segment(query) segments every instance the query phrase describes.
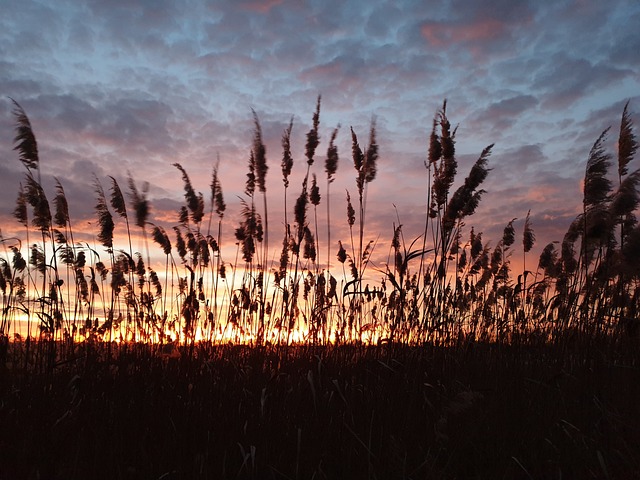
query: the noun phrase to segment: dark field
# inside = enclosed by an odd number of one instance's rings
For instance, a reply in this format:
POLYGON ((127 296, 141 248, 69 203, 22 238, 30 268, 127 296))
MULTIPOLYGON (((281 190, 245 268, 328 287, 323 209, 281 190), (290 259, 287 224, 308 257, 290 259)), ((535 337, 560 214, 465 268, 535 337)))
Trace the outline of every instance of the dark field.
POLYGON ((171 355, 157 354, 148 345, 100 346, 78 346, 76 356, 47 374, 30 374, 20 370, 19 345, 10 344, 7 365, 2 367, 0 397, 0 479, 40 478, 79 479, 95 478, 128 479, 265 478, 317 479, 328 478, 436 478, 510 478, 637 478, 640 474, 640 380, 637 344, 589 344, 533 346, 506 346, 470 343, 451 348, 398 346, 288 347, 196 346, 171 355))

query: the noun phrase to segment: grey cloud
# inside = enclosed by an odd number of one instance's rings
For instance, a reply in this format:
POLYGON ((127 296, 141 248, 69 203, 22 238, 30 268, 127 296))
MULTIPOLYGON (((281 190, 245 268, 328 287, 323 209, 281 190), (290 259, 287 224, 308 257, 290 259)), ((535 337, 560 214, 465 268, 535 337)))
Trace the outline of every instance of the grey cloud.
POLYGON ((543 96, 543 106, 547 108, 565 108, 573 104, 585 94, 595 92, 601 88, 606 88, 616 84, 631 72, 602 64, 593 64, 587 60, 572 58, 564 53, 556 53, 548 64, 535 78, 532 86, 539 92, 546 92, 543 96))
MULTIPOLYGON (((474 126, 483 126, 491 132, 499 133, 511 127, 518 121, 520 116, 529 110, 537 106, 538 102, 537 98, 531 95, 517 95, 491 104, 485 109, 477 114, 473 122, 474 126)), ((494 141, 498 139, 493 138, 494 141)))
POLYGON ((462 0, 454 0, 450 2, 450 11, 453 15, 468 19, 489 18, 495 18, 501 21, 516 23, 521 22, 523 18, 529 17, 533 15, 535 2, 528 0, 492 0, 489 5, 478 2, 469 2, 462 0))

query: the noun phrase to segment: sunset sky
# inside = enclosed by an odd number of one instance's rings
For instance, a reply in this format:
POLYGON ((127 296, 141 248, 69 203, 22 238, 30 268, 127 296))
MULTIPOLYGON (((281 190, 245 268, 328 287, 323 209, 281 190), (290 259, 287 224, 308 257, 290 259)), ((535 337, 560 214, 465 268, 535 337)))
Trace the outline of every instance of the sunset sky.
POLYGON ((69 197, 72 218, 79 229, 94 221, 93 173, 108 187, 108 175, 116 176, 124 190, 127 170, 139 183, 150 181, 151 221, 175 224, 183 192, 180 174, 171 164, 178 161, 187 170, 196 189, 208 196, 211 170, 219 154, 222 186, 228 206, 228 233, 237 223, 252 137, 252 108, 260 117, 267 149, 269 202, 273 232, 282 232, 281 135, 293 115, 294 177, 290 188, 289 206, 300 192, 299 180, 305 169, 304 147, 318 93, 322 95, 319 144, 314 168, 324 188, 324 162, 331 130, 341 123, 338 141, 340 160, 336 181, 332 186, 333 240, 346 240, 345 189, 356 192, 349 131, 351 125, 366 145, 371 118, 377 119, 380 154, 377 179, 370 185, 366 238, 389 242, 397 209, 409 240, 420 233, 424 220, 427 174, 424 163, 433 116, 446 97, 450 121, 457 126, 458 182, 462 180, 484 147, 495 142, 485 194, 476 215, 466 222, 496 242, 504 225, 514 217, 519 231, 529 208, 540 251, 547 241, 559 240, 582 205, 581 181, 589 150, 600 133, 611 124, 608 148, 613 154, 623 107, 628 99, 635 126, 640 125, 640 5, 636 0, 521 1, 517 0, 410 2, 361 1, 251 1, 215 2, 155 0, 7 1, 0 8, 0 225, 5 236, 17 226, 10 216, 24 169, 13 149, 14 121, 10 96, 27 111, 39 143, 43 181, 53 198, 53 176, 60 179, 69 197))

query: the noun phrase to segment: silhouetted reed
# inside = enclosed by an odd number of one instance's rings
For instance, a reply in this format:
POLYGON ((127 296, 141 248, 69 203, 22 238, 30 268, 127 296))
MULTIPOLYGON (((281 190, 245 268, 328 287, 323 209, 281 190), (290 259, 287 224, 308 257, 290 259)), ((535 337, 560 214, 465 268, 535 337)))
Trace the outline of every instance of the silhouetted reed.
POLYGON ((222 257, 226 240, 222 227, 226 209, 218 160, 212 170, 209 205, 193 185, 185 168, 176 162, 184 187, 184 202, 173 225, 150 224, 149 184, 139 189, 129 173, 127 180, 130 208, 145 241, 146 255, 134 251, 126 198, 115 177, 110 177, 109 197, 96 176, 93 181, 97 222, 95 237, 110 259, 106 262, 95 248, 76 241, 63 186, 56 178, 52 215, 41 181, 37 142, 25 111, 14 101, 16 125, 15 149, 26 170, 12 215, 24 229, 25 240, 2 238, 5 254, 0 260, 0 286, 3 294, 1 336, 17 331, 16 321, 27 321, 27 336, 70 342, 98 341, 175 342, 193 345, 197 342, 302 343, 401 342, 451 345, 461 341, 535 342, 566 342, 577 331, 589 338, 617 338, 625 332, 637 331, 639 226, 638 221, 640 170, 631 168, 638 146, 626 104, 623 111, 618 142, 616 186, 610 178, 613 156, 606 151, 607 128, 589 151, 585 170, 583 208, 559 243, 545 245, 534 269, 529 258, 536 239, 530 210, 519 229, 516 218, 506 222, 502 237, 493 248, 477 228, 464 229, 481 202, 493 144, 484 149, 457 188, 456 130, 447 118, 446 101, 434 116, 425 163, 428 183, 423 232, 406 239, 400 215, 390 231, 387 261, 370 269, 379 241, 367 232, 367 186, 377 177, 379 152, 375 119, 371 122, 367 147, 361 148, 355 129, 350 129, 357 198, 346 192, 346 238, 332 241, 330 190, 338 168, 337 127, 330 132, 325 164, 326 196, 321 197, 314 160, 321 141, 319 96, 304 150, 306 168, 299 194, 290 213, 287 195, 294 163, 291 146, 293 119, 282 133, 282 176, 284 188, 284 232, 277 256, 270 250, 266 175, 269 168, 259 118, 253 111, 253 133, 239 221, 233 235, 238 248, 234 262, 222 257), (165 255, 164 266, 154 267, 145 236, 148 223, 153 241, 165 255), (326 201, 326 245, 320 237, 318 207, 326 201), (116 246, 118 223, 123 221, 127 237, 125 250, 116 246), (514 254, 522 255, 522 271, 512 272, 511 260, 514 254), (262 195, 262 208, 256 205, 256 192, 262 195), (34 232, 39 233, 40 243, 30 242, 34 232), (326 265, 319 259, 326 251, 326 265))

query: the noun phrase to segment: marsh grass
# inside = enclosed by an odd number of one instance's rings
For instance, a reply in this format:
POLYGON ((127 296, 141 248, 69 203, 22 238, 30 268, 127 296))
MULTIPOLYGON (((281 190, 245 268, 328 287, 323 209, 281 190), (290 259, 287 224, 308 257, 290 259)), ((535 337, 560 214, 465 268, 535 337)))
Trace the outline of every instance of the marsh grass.
POLYGON ((174 164, 182 176, 185 200, 174 225, 151 225, 147 183, 140 189, 128 174, 128 202, 115 177, 109 177, 109 196, 96 176, 93 181, 98 230, 94 234, 104 253, 75 241, 63 184, 56 178, 53 216, 42 184, 36 137, 25 111, 14 101, 16 125, 15 149, 26 171, 13 214, 24 229, 24 239, 3 239, 2 277, 3 309, 0 335, 10 336, 18 318, 27 319, 29 337, 68 341, 111 340, 195 342, 199 340, 291 343, 294 330, 298 342, 389 342, 452 344, 462 339, 508 342, 542 338, 556 342, 576 331, 615 339, 635 328, 638 305, 636 255, 639 235, 636 217, 640 171, 632 166, 638 146, 626 104, 619 130, 616 186, 610 178, 613 156, 605 150, 607 128, 593 145, 586 162, 582 213, 572 222, 558 249, 555 243, 546 246, 534 270, 527 256, 536 242, 529 210, 521 232, 516 232, 513 219, 506 223, 504 235, 492 248, 477 227, 466 227, 483 197, 482 185, 490 172, 491 145, 484 149, 457 188, 456 131, 448 120, 446 101, 434 116, 425 164, 428 181, 424 233, 406 240, 400 216, 393 227, 387 263, 368 271, 381 234, 369 238, 366 228, 368 184, 376 179, 378 152, 375 118, 371 124, 367 148, 361 148, 356 131, 350 128, 356 193, 346 192, 348 237, 331 244, 330 186, 338 172, 337 127, 331 132, 325 163, 327 197, 322 199, 314 166, 316 151, 321 141, 319 96, 305 144, 306 167, 300 192, 289 217, 287 195, 294 162, 291 152, 292 119, 282 137, 282 174, 284 189, 284 230, 280 254, 270 250, 268 235, 267 156, 258 115, 253 111, 254 130, 239 224, 234 233, 237 252, 234 260, 222 258, 223 244, 230 244, 221 227, 226 207, 218 163, 213 170, 208 206, 181 164, 174 164), (133 252, 129 211, 134 212, 135 222, 144 240, 146 253, 133 252), (152 266, 147 235, 150 226, 152 240, 167 256, 163 266, 152 266), (327 209, 326 244, 321 243, 318 208, 324 201, 327 209), (523 270, 512 274, 511 265, 519 233, 523 270), (114 244, 114 231, 125 228, 127 242, 122 248, 114 244), (323 249, 328 259, 324 267, 319 260, 323 249), (212 232, 214 213, 219 222, 212 232))
POLYGON ((536 264, 529 258, 536 239, 530 210, 521 224, 507 218, 502 236, 493 246, 478 227, 467 227, 482 198, 493 145, 486 146, 463 180, 457 180, 456 140, 444 103, 434 116, 425 164, 427 183, 423 234, 406 239, 400 215, 390 228, 388 244, 366 228, 368 184, 376 179, 379 151, 373 119, 366 148, 361 148, 356 130, 350 129, 355 182, 340 216, 349 235, 333 242, 330 186, 341 168, 336 142, 339 126, 330 133, 325 163, 326 197, 321 198, 315 156, 321 140, 319 96, 305 144, 304 177, 291 212, 288 197, 294 160, 291 153, 293 119, 282 134, 283 236, 275 250, 269 243, 267 183, 268 158, 256 112, 241 213, 233 233, 223 230, 226 208, 218 162, 213 167, 208 202, 196 190, 185 168, 175 163, 185 190, 175 224, 153 223, 148 186, 128 175, 126 196, 113 176, 107 192, 95 177, 96 243, 77 242, 62 182, 56 179, 52 213, 42 182, 36 137, 25 111, 14 101, 16 127, 15 149, 26 171, 13 214, 24 236, 1 239, 0 373, 4 388, 0 400, 2 478, 503 478, 630 478, 640 473, 637 392, 640 224, 636 220, 640 171, 634 164, 638 146, 627 104, 623 111, 617 145, 617 171, 610 172, 615 157, 604 148, 608 129, 597 139, 587 157, 582 209, 560 243, 546 244, 536 264), (130 219, 134 219, 147 251, 134 252, 130 219), (326 203, 326 243, 321 242, 318 207, 326 203), (372 261, 381 245, 388 245, 386 264, 372 261), (163 259, 153 265, 147 231, 163 259), (511 257, 522 256, 522 272, 512 272, 511 257), (28 332, 16 334, 16 323, 25 320, 28 332), (116 244, 117 232, 127 232, 123 247, 116 244))

